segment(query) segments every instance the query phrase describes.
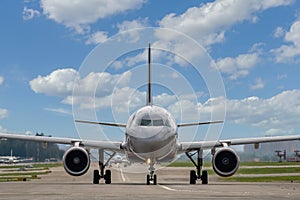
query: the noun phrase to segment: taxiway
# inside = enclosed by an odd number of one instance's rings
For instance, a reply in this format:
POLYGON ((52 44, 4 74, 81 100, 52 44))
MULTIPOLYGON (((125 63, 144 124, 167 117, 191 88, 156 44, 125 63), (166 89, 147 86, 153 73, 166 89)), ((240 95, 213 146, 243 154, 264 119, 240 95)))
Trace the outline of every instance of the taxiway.
POLYGON ((145 173, 131 173, 118 169, 112 169, 112 184, 106 185, 102 182, 98 185, 93 185, 92 180, 93 166, 86 175, 79 177, 74 177, 67 175, 62 167, 51 168, 52 173, 41 177, 41 179, 22 182, 6 182, 0 183, 0 199, 20 200, 21 199, 49 200, 56 199, 64 200, 83 199, 120 199, 124 200, 129 199, 273 199, 300 199, 300 183, 253 183, 219 182, 213 175, 209 179, 209 185, 203 185, 199 184, 193 185, 189 185, 189 168, 176 168, 168 167, 157 171, 158 179, 158 185, 145 185, 145 173))

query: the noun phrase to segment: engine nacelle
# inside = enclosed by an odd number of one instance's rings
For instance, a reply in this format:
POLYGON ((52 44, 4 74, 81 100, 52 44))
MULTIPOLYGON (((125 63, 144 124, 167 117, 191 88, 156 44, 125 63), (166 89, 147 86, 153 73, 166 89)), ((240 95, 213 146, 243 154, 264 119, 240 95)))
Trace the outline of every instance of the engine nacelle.
POLYGON ((220 176, 225 177, 232 176, 238 170, 239 166, 239 157, 233 149, 227 147, 223 147, 223 148, 218 149, 213 156, 212 161, 213 168, 215 172, 216 173, 220 176))
POLYGON ((84 174, 88 171, 90 164, 90 159, 89 154, 86 149, 85 149, 82 147, 70 147, 65 153, 63 157, 63 161, 64 167, 67 173, 73 176, 80 176, 84 174))

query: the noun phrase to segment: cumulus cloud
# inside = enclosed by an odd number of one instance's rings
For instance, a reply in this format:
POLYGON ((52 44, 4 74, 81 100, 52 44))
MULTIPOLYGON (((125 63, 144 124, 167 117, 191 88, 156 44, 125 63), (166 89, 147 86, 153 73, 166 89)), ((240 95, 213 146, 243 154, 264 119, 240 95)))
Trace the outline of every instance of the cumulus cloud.
POLYGON ((284 30, 282 27, 277 27, 275 31, 274 32, 274 37, 277 38, 282 37, 283 36, 285 31, 284 30))
POLYGON ((60 69, 53 71, 50 75, 44 76, 40 76, 40 75, 36 78, 30 81, 30 85, 32 90, 37 93, 43 93, 50 96, 64 96, 71 95, 73 90, 74 82, 78 74, 76 70, 69 68, 65 69, 60 69))
POLYGON ((144 19, 138 19, 130 21, 125 21, 121 23, 120 22, 117 26, 119 30, 119 33, 122 33, 122 37, 126 37, 127 40, 131 42, 135 42, 139 40, 140 39, 140 35, 139 31, 135 30, 136 31, 129 31, 135 29, 143 28, 148 26, 148 19, 146 18, 144 19), (127 33, 125 34, 123 33, 127 31, 127 33))
POLYGON ((299 121, 300 117, 300 102, 299 104, 300 96, 300 90, 289 90, 283 92, 268 99, 263 99, 256 97, 251 97, 240 100, 227 100, 228 116, 227 114, 228 119, 236 123, 250 124, 254 126, 264 127, 271 128, 275 128, 286 129, 290 127, 294 127, 299 121))
POLYGON ((2 85, 4 81, 4 77, 0 76, 0 85, 2 85))
POLYGON ((6 118, 8 115, 8 110, 6 109, 0 108, 0 119, 6 118))
POLYGON ((255 83, 250 85, 250 89, 253 90, 263 89, 265 86, 265 82, 260 78, 259 78, 255 80, 255 83))
POLYGON ((3 133, 7 133, 8 132, 7 129, 3 128, 0 124, 0 132, 3 133))
POLYGON ((32 9, 25 7, 24 6, 23 13, 23 20, 29 20, 35 17, 36 15, 37 17, 40 16, 40 12, 37 10, 32 9))
POLYGON ((108 37, 107 33, 102 31, 97 31, 99 32, 96 32, 89 36, 88 37, 87 42, 86 40, 85 44, 99 44, 105 42, 108 38, 108 37))
MULTIPOLYGON (((64 69, 58 69, 54 71, 48 75, 44 76, 39 75, 38 77, 30 81, 30 85, 32 90, 37 93, 45 94, 51 96, 58 96, 63 98, 62 103, 73 105, 71 104, 79 105, 83 108, 89 109, 94 107, 95 104, 97 108, 102 108, 110 105, 110 100, 112 92, 115 90, 121 94, 115 92, 114 98, 123 93, 131 92, 123 88, 127 85, 131 77, 131 72, 124 72, 123 74, 119 74, 113 75, 109 73, 105 72, 98 73, 92 72, 84 77, 80 77, 78 72, 74 69, 70 68, 64 69), (118 86, 123 89, 124 90, 119 90, 118 86), (73 94, 73 89, 75 91, 73 94)), ((53 111, 57 112, 66 113, 64 110, 58 109, 60 110, 47 108, 48 111, 53 111)))
POLYGON ((144 19, 138 19, 130 21, 125 21, 123 22, 118 24, 117 26, 119 30, 119 32, 127 31, 133 29, 141 28, 146 27, 148 23, 148 19, 146 18, 144 19))
POLYGON ((41 7, 43 8, 43 12, 48 18, 53 20, 58 23, 65 25, 67 27, 75 29, 78 33, 82 33, 86 30, 89 30, 89 25, 99 20, 115 14, 122 13, 127 11, 131 9, 139 9, 143 4, 146 0, 89 0, 88 2, 85 0, 78 0, 75 2, 72 0, 63 0, 65 1, 57 0, 41 0, 41 7))
MULTIPOLYGON (((245 124, 257 127, 268 129, 268 133, 291 132, 295 126, 297 126, 300 119, 300 90, 294 90, 284 91, 270 98, 261 98, 254 96, 241 99, 224 99, 224 97, 210 98, 203 103, 198 102, 194 100, 187 95, 177 96, 164 93, 157 95, 153 97, 154 103, 165 107, 179 120, 192 121, 199 120, 199 114, 201 120, 210 120, 212 115, 217 118, 223 119, 223 109, 226 103, 226 121, 235 124, 245 124)), ((82 109, 102 109, 111 108, 120 113, 129 113, 128 111, 134 110, 141 106, 145 105, 145 99, 146 93, 129 87, 129 82, 132 75, 128 72, 113 75, 108 73, 91 73, 84 77, 80 77, 76 79, 77 86, 79 90, 72 97, 70 85, 74 84, 74 81, 64 77, 64 73, 69 77, 68 73, 77 74, 76 70, 70 69, 59 69, 46 76, 41 76, 31 81, 32 90, 49 95, 60 96, 63 98, 62 103, 75 105, 82 109)), ((5 109, 0 109, 0 118, 5 118, 9 112, 5 109)), ((50 111, 64 113, 69 113, 62 109, 46 108, 50 111)), ((256 85, 263 81, 257 78, 256 85)), ((262 86, 256 86, 255 90, 262 86)))
POLYGON ((198 120, 198 116, 197 113, 200 113, 200 120, 210 120, 212 112, 217 118, 222 116, 221 112, 225 102, 226 104, 226 114, 225 121, 234 124, 244 124, 267 129, 267 134, 292 133, 296 126, 299 128, 300 112, 300 90, 286 90, 270 98, 265 99, 253 96, 242 99, 225 99, 222 97, 209 99, 203 103, 197 103, 186 100, 176 102, 169 106, 168 108, 177 119, 180 119, 184 115, 188 121, 198 120))
POLYGON ((247 20, 253 22, 257 21, 257 17, 256 15, 260 12, 273 7, 288 5, 292 4, 294 0, 254 0, 250 1, 242 0, 215 0, 217 1, 202 4, 198 7, 193 7, 188 9, 187 11, 180 15, 173 13, 167 15, 158 23, 162 27, 171 28, 185 33, 191 36, 199 41, 203 44, 207 46, 223 41, 225 37, 224 31, 236 23, 240 23, 247 20))
POLYGON ((274 54, 276 62, 280 63, 291 62, 300 62, 299 55, 300 57, 300 20, 297 20, 291 25, 290 30, 285 32, 284 39, 288 44, 285 44, 280 47, 276 49, 272 49, 271 52, 272 53, 274 54))
POLYGON ((230 57, 222 58, 217 60, 216 63, 217 69, 221 72, 228 75, 230 80, 235 80, 241 77, 244 77, 248 75, 250 70, 260 61, 259 53, 255 53, 241 54, 234 58, 230 57))

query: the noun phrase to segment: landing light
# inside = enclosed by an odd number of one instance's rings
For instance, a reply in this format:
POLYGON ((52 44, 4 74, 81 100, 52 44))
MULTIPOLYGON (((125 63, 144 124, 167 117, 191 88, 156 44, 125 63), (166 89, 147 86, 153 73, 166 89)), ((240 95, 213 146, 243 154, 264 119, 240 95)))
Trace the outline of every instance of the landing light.
POLYGON ((146 162, 149 166, 151 164, 151 160, 152 159, 148 158, 147 157, 146 162))

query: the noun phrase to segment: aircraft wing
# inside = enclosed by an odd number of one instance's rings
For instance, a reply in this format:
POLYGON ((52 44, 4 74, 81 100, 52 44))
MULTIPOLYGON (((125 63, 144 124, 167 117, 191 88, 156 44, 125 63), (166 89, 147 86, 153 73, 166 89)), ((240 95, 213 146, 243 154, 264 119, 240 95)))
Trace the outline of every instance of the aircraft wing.
POLYGON ((85 140, 69 138, 52 137, 40 136, 30 136, 26 135, 12 134, 0 133, 0 139, 13 139, 22 140, 33 141, 49 143, 65 144, 69 144, 71 145, 77 142, 86 147, 90 147, 92 148, 109 150, 114 151, 121 151, 122 147, 121 149, 122 142, 110 141, 99 141, 85 140))
POLYGON ((234 145, 255 144, 273 142, 287 141, 296 140, 300 140, 300 135, 292 135, 288 136, 284 136, 264 137, 244 138, 234 139, 221 140, 213 141, 205 141, 185 142, 181 142, 179 145, 179 151, 191 151, 201 149, 209 149, 217 147, 227 146, 234 145))

